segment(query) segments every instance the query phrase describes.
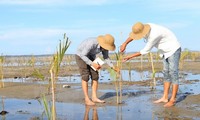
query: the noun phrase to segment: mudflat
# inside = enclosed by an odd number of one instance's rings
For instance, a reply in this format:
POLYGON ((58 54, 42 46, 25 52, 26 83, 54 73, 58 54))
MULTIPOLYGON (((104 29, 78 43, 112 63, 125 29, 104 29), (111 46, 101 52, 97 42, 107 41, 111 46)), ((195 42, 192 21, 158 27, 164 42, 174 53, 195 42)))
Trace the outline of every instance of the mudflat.
MULTIPOLYGON (((182 115, 185 116, 191 116, 188 118, 200 119, 200 93, 196 94, 184 94, 178 97, 183 97, 180 101, 176 103, 176 105, 172 107, 167 109, 163 107, 163 104, 156 104, 154 105, 155 113, 157 116, 169 118, 175 118, 182 115)), ((28 83, 20 82, 4 82, 4 87, 0 89, 0 96, 8 98, 29 99, 40 99, 42 95, 46 95, 47 99, 51 100, 51 93, 49 90, 49 84, 36 84, 33 82, 28 83)), ((84 104, 84 98, 81 86, 81 83, 72 83, 68 84, 71 87, 63 87, 64 84, 56 84, 56 101, 59 102, 84 104)), ((98 96, 106 101, 105 106, 117 106, 116 101, 116 95, 114 92, 109 94, 106 90, 111 90, 115 91, 115 86, 113 82, 108 83, 99 83, 99 89, 98 96)), ((23 68, 17 67, 4 67, 4 78, 11 78, 16 79, 13 77, 25 77, 25 71, 26 73, 26 77, 30 77, 34 80, 31 81, 37 80, 39 79, 33 78, 32 74, 33 70, 26 68, 23 73, 23 68)), ((188 72, 195 74, 200 74, 200 62, 185 62, 182 67, 181 71, 188 72)), ((138 81, 136 82, 132 82, 128 84, 124 82, 121 88, 132 89, 140 89, 140 87, 147 87, 150 81, 138 81), (135 88, 132 86, 137 86, 135 88)), ((156 92, 149 90, 148 92, 144 92, 140 95, 146 96, 150 96, 147 100, 139 102, 141 103, 148 102, 153 104, 153 101, 162 96, 162 91, 156 92)), ((61 67, 59 76, 64 76, 69 75, 78 74, 76 65, 68 67, 61 67)), ((48 71, 49 67, 40 67, 39 69, 44 75, 47 79, 49 76, 48 71)), ((132 69, 141 70, 139 63, 131 63, 132 69)), ((130 94, 123 94, 122 101, 125 101, 128 99, 132 99, 130 94)), ((158 69, 162 70, 162 63, 159 63, 154 66, 158 69)), ((143 66, 143 70, 151 70, 150 66, 143 66)), ((194 83, 187 82, 183 83, 189 86, 194 83)), ((127 69, 128 65, 125 64, 123 69, 127 69)), ((91 87, 89 84, 89 92, 91 95, 91 87)), ((130 103, 128 104, 125 102, 124 105, 129 105, 130 103)), ((199 79, 196 81, 199 81, 200 77, 199 79)), ((199 86, 195 86, 199 88, 199 86)), ((134 93, 134 95, 138 93, 134 93)), ((134 105, 134 99, 133 102, 134 105)), ((180 117, 183 118, 185 117, 180 117)))

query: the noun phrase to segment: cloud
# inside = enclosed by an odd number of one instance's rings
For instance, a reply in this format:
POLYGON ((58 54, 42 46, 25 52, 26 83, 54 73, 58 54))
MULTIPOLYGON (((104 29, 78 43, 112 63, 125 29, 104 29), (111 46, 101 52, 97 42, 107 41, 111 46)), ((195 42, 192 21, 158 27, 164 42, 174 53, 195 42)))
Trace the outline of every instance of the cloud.
POLYGON ((188 0, 154 0, 154 2, 150 2, 154 5, 152 6, 159 7, 161 11, 162 9, 163 11, 163 9, 167 11, 182 10, 200 10, 199 4, 200 6, 200 1, 198 0, 192 0, 194 1, 188 0))
POLYGON ((107 1, 105 0, 83 0, 85 1, 79 0, 1 0, 0 3, 0 4, 4 4, 19 5, 39 5, 37 4, 46 5, 53 4, 57 5, 55 4, 59 5, 57 4, 73 5, 78 4, 76 5, 83 4, 101 4, 107 1))
POLYGON ((78 38, 83 37, 85 36, 83 35, 87 35, 91 33, 92 31, 80 29, 79 30, 73 29, 50 29, 42 28, 38 29, 24 28, 22 29, 18 29, 8 30, 0 33, 0 42, 3 44, 0 44, 0 51, 5 54, 41 54, 54 53, 59 42, 59 40, 63 41, 63 34, 66 33, 69 38, 72 42, 74 47, 70 48, 72 53, 74 50, 75 49, 77 44, 79 44, 81 39, 78 38), (9 48, 9 52, 8 50, 9 48))
POLYGON ((85 36, 92 34, 93 32, 92 30, 82 29, 49 29, 43 28, 37 29, 25 28, 23 29, 18 29, 6 31, 0 33, 0 41, 2 42, 6 42, 10 44, 23 45, 30 44, 35 45, 42 44, 46 44, 57 43, 59 40, 60 39, 62 40, 63 37, 62 37, 65 32, 69 38, 76 39, 81 37, 78 36, 85 36))
POLYGON ((1 0, 0 3, 0 4, 4 4, 19 5, 28 5, 43 4, 48 4, 59 3, 64 0, 1 0))
POLYGON ((16 41, 24 41, 24 39, 29 40, 29 39, 38 38, 42 39, 43 38, 46 36, 51 37, 63 32, 63 30, 51 29, 19 29, 17 30, 10 30, 5 32, 0 35, 0 40, 5 40, 14 41, 18 40, 16 41))
POLYGON ((199 8, 200 1, 198 0, 161 0, 153 0, 149 2, 150 1, 142 0, 144 1, 140 0, 0 0, 0 6, 1 4, 14 5, 63 5, 76 6, 93 5, 98 5, 113 4, 121 4, 125 3, 130 5, 133 4, 133 6, 139 4, 145 4, 150 5, 148 6, 153 8, 156 7, 162 8, 160 9, 161 11, 164 7, 167 10, 187 9, 194 10, 194 9, 198 9, 199 11, 200 7, 199 8))

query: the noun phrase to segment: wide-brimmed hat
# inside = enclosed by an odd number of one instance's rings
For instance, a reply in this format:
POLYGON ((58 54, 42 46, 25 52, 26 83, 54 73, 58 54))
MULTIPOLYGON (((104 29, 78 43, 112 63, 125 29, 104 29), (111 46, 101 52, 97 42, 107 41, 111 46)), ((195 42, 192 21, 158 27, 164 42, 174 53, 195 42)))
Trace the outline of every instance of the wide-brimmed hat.
POLYGON ((98 42, 101 47, 107 50, 114 51, 115 50, 115 46, 114 41, 115 41, 113 36, 109 34, 105 34, 107 35, 101 35, 97 37, 98 42))
POLYGON ((129 37, 135 40, 137 40, 143 38, 150 30, 150 25, 146 24, 142 24, 141 22, 137 22, 134 26, 133 24, 132 31, 129 35, 129 37))

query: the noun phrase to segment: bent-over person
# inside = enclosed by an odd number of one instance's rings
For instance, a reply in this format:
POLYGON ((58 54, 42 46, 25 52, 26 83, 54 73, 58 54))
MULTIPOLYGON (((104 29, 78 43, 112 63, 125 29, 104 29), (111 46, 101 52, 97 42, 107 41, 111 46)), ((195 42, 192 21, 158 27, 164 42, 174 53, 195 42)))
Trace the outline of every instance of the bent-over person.
POLYGON ((126 41, 121 45, 120 50, 122 52, 124 51, 128 43, 132 41, 133 40, 137 40, 143 38, 146 42, 146 46, 139 52, 137 52, 131 55, 124 57, 124 61, 126 61, 132 58, 149 53, 150 51, 153 47, 157 48, 161 55, 163 60, 163 64, 164 82, 164 89, 163 96, 159 99, 153 102, 156 103, 160 103, 162 102, 167 103, 163 106, 166 107, 170 107, 174 105, 176 100, 176 97, 179 85, 179 62, 181 51, 181 46, 173 32, 166 28, 162 26, 156 24, 150 23, 144 24, 140 22, 138 22, 132 27, 132 31, 126 41), (172 83, 172 94, 170 99, 168 101, 168 95, 171 83, 172 83))
POLYGON ((95 103, 105 103, 105 101, 99 99, 97 96, 98 83, 99 75, 98 70, 101 68, 101 66, 97 63, 92 62, 95 60, 97 54, 102 53, 103 57, 105 61, 110 67, 116 71, 118 70, 113 64, 109 58, 109 51, 114 51, 115 49, 114 37, 112 35, 108 34, 104 35, 101 35, 97 37, 92 37, 85 40, 81 43, 77 50, 76 56, 75 56, 77 64, 78 65, 82 80, 82 89, 84 94, 85 100, 85 105, 95 105, 95 103), (88 82, 91 77, 92 83, 92 99, 89 98, 88 91, 88 82), (90 67, 93 66, 97 71, 96 71, 90 67))

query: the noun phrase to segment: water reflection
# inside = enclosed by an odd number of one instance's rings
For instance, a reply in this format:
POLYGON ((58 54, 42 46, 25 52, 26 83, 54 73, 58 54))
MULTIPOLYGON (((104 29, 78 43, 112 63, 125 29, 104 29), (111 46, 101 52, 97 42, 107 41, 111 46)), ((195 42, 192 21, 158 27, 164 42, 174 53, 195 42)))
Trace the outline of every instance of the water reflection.
MULTIPOLYGON (((108 107, 104 108, 102 112, 102 110, 101 107, 95 106, 85 106, 85 108, 84 119, 82 120, 93 120, 110 119, 123 120, 122 108, 123 106, 121 105, 120 105, 111 107, 113 109, 111 109, 108 107)), ((128 119, 128 118, 129 117, 125 118, 128 119)))
POLYGON ((118 120, 123 120, 122 113, 122 106, 120 105, 118 106, 117 107, 117 115, 116 113, 117 117, 116 115, 117 119, 118 120))
POLYGON ((90 117, 89 113, 92 108, 92 120, 98 120, 98 116, 97 107, 95 106, 85 106, 85 109, 84 120, 90 120, 89 115, 90 117))
POLYGON ((3 100, 1 100, 2 106, 1 104, 2 108, 2 111, 0 112, 1 118, 3 120, 7 119, 5 117, 5 116, 8 112, 4 110, 4 97, 0 98, 3 100))

